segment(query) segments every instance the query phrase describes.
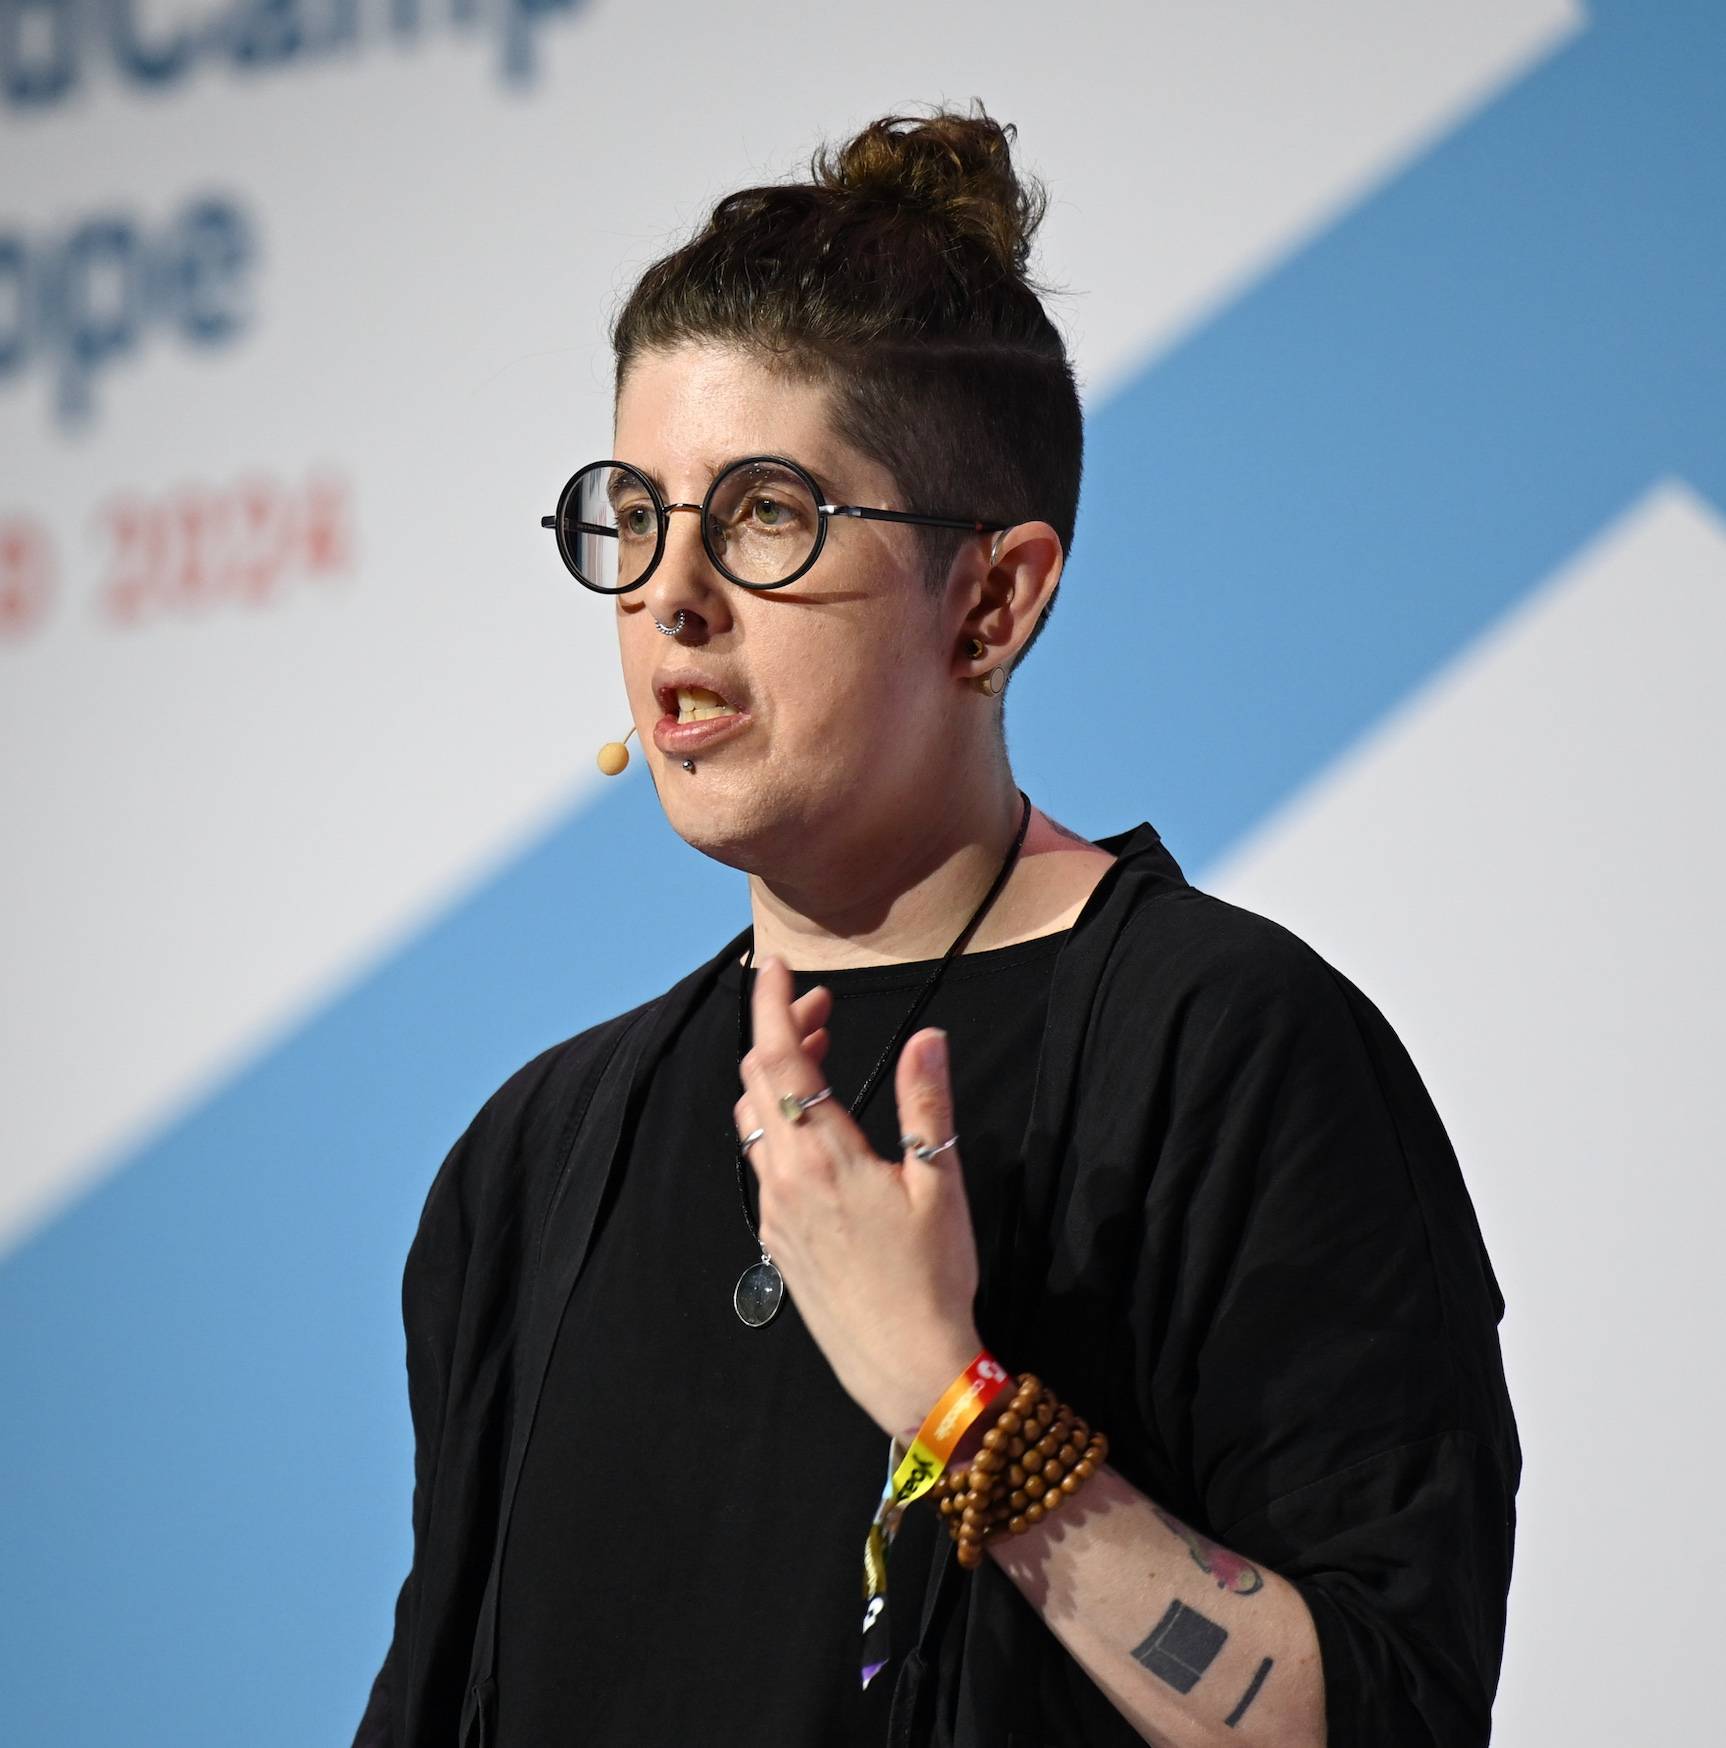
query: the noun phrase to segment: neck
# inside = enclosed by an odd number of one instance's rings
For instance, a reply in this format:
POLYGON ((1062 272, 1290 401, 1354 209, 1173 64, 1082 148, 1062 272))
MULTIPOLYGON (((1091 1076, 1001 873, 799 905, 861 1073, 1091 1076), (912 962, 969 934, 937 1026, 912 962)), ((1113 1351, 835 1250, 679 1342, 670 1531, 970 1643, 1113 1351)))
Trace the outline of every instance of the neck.
MULTIPOLYGON (((1009 774, 966 809, 947 809, 938 821, 920 809, 918 829, 873 833, 867 842, 829 842, 818 860, 787 878, 756 874, 749 878, 757 963, 772 953, 794 968, 819 970, 940 958, 990 888, 1019 827, 1022 802, 1009 774)), ((1007 902, 1010 880, 967 946, 998 944, 992 924, 1007 902)))
MULTIPOLYGON (((795 873, 751 874, 750 886, 756 961, 774 953, 793 968, 817 971, 942 957, 990 887, 1018 829, 1022 803, 1012 776, 1003 765, 1000 781, 977 789, 969 807, 949 806, 931 820, 928 808, 905 810, 921 827, 839 840, 824 834, 819 856, 801 856, 795 873)), ((1029 828, 1010 877, 965 946, 969 953, 1048 935, 1071 925, 1114 859, 1111 854, 1033 808, 1029 828)))

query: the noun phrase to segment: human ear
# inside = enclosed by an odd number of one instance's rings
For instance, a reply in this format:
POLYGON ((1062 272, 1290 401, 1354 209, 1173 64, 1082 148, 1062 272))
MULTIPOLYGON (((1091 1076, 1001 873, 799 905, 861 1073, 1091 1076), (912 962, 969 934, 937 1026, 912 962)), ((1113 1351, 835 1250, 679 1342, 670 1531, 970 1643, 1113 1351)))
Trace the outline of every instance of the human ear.
POLYGON ((1058 533, 1047 522, 1023 522, 996 533, 986 549, 980 541, 969 545, 958 593, 964 606, 956 640, 961 672, 967 677, 1000 665, 1010 669, 1051 602, 1063 568, 1064 554, 1058 533), (983 654, 973 653, 980 643, 983 654))

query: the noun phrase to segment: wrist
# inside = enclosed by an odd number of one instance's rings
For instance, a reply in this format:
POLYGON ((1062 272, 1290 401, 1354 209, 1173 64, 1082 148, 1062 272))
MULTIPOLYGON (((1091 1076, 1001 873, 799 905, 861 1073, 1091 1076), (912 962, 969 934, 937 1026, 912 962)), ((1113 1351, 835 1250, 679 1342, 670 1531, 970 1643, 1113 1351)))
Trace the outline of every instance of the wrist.
POLYGON ((1108 1441, 1032 1373, 1021 1373, 1004 1410, 988 1417, 992 1426, 982 1434, 982 1448, 969 1465, 949 1460, 932 1484, 936 1505, 956 1543, 960 1566, 978 1566, 989 1542, 1004 1534, 1023 1535, 1060 1507, 1096 1473, 1107 1455, 1108 1441))
POLYGON ((991 1409, 979 1414, 967 1428, 950 1455, 947 1467, 951 1470, 969 1467, 972 1460, 983 1447, 982 1440, 1000 1411, 1003 1403, 997 1402, 991 1409))
MULTIPOLYGON (((960 1332, 932 1350, 913 1373, 907 1373, 891 1414, 881 1423, 908 1445, 933 1409, 985 1349, 977 1331, 960 1332)), ((973 1424, 964 1435, 971 1442, 980 1437, 982 1429, 973 1424)))

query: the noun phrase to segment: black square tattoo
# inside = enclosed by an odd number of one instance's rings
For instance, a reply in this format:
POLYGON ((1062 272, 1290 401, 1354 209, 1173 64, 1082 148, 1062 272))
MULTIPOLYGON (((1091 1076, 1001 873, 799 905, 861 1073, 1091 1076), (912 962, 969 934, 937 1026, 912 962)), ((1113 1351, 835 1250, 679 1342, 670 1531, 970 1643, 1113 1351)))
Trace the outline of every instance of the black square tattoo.
POLYGON ((1227 1631, 1179 1601, 1175 1601, 1146 1639, 1133 1650, 1132 1656, 1161 1680, 1182 1694, 1188 1693, 1203 1675, 1227 1640, 1227 1631))

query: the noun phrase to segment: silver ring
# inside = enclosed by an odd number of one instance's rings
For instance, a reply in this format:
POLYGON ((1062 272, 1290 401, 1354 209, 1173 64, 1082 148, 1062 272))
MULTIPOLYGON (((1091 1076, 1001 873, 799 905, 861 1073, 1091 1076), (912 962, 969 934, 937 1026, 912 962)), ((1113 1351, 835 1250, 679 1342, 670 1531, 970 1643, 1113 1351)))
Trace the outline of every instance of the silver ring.
POLYGON ((913 1151, 919 1159, 926 1163, 957 1145, 958 1138, 956 1134, 936 1146, 927 1146, 920 1135, 907 1134, 900 1137, 901 1152, 913 1151))
POLYGON ((687 613, 685 609, 678 609, 672 624, 668 626, 658 621, 657 616, 653 615, 655 627, 663 635, 670 637, 675 637, 681 632, 687 613))
POLYGON ((765 1128, 757 1127, 739 1141, 739 1151, 746 1154, 749 1148, 765 1136, 765 1128))
POLYGON ((790 1124, 796 1125, 806 1120, 807 1110, 830 1098, 832 1094, 831 1087, 825 1087, 805 1099, 793 1094, 782 1095, 778 1101, 780 1112, 790 1124))

